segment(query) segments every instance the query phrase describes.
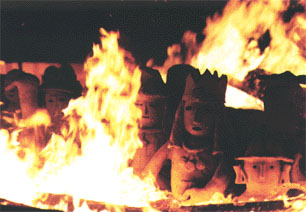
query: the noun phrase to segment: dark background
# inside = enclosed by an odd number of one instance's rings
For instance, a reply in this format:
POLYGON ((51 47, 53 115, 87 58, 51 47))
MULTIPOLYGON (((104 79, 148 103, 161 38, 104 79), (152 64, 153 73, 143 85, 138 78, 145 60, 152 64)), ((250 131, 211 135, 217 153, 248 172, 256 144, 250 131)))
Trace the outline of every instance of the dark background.
POLYGON ((162 64, 167 56, 167 47, 172 44, 180 42, 183 34, 186 30, 190 30, 200 33, 205 25, 205 21, 208 16, 212 16, 217 12, 221 13, 227 2, 224 0, 215 1, 211 0, 199 1, 83 1, 73 1, 69 0, 61 1, 17 1, 1 0, 1 60, 8 62, 56 62, 83 63, 91 51, 93 43, 99 42, 99 28, 102 27, 108 30, 119 30, 122 38, 121 44, 133 54, 138 64, 144 64, 149 58, 154 58, 157 64, 162 64))

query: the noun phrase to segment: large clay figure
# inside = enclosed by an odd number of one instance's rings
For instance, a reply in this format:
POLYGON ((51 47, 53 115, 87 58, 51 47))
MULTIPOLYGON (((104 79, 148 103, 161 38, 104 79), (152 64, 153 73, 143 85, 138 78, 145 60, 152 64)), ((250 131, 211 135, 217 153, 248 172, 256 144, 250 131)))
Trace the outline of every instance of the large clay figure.
POLYGON ((208 70, 201 76, 199 70, 195 69, 187 77, 184 91, 181 102, 178 107, 173 125, 169 142, 163 145, 154 156, 146 168, 145 172, 151 172, 154 176, 158 177, 159 172, 166 160, 171 160, 171 188, 174 198, 182 200, 187 204, 193 204, 210 199, 214 193, 218 192, 223 193, 225 190, 230 179, 231 175, 226 172, 226 167, 224 161, 222 145, 219 132, 223 119, 225 94, 227 82, 227 77, 223 75, 219 78, 216 71, 212 76, 208 70))

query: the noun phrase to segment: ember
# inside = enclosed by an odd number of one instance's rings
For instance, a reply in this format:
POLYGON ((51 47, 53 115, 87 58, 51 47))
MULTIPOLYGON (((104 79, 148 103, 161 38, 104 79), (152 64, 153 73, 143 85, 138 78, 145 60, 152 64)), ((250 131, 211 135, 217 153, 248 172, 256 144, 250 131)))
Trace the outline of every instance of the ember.
POLYGON ((297 12, 289 17, 287 12, 295 6, 306 10, 306 4, 301 1, 240 1, 230 0, 222 12, 208 19, 203 34, 205 38, 200 44, 197 40, 197 33, 186 31, 181 43, 168 47, 168 57, 162 66, 155 65, 153 60, 149 60, 145 67, 139 66, 130 52, 119 45, 120 33, 100 28, 100 44, 93 44, 92 55, 87 57, 83 68, 86 76, 85 89, 81 85, 72 67, 68 65, 47 67, 40 86, 36 76, 17 70, 8 73, 3 84, 5 95, 1 101, 0 159, 3 171, 0 178, 0 210, 30 210, 85 211, 281 211, 306 211, 305 134, 305 90, 300 84, 305 84, 306 56, 306 13, 297 12), (43 95, 43 109, 38 107, 39 103, 35 98, 43 95))

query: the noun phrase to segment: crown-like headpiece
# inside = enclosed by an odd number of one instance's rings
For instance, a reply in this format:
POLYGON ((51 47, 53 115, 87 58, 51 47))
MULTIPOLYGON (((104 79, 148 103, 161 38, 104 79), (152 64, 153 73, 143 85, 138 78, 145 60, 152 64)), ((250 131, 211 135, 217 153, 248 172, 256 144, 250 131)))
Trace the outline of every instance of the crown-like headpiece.
POLYGON ((193 72, 188 75, 186 79, 186 83, 184 92, 183 96, 183 100, 194 100, 204 102, 217 102, 224 103, 225 101, 225 95, 227 83, 227 75, 222 75, 219 79, 217 71, 215 71, 213 76, 207 68, 205 72, 202 76, 199 71, 197 72, 193 72))

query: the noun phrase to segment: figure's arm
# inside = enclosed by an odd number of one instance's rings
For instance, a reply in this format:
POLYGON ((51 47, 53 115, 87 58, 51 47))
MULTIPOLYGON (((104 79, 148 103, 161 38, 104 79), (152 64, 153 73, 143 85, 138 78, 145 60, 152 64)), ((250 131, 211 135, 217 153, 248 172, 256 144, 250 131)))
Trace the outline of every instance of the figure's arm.
POLYGON ((150 172, 154 177, 155 179, 156 180, 161 169, 166 160, 169 158, 170 150, 168 147, 169 143, 170 142, 166 142, 153 156, 149 162, 144 169, 142 173, 143 176, 148 176, 150 172))

